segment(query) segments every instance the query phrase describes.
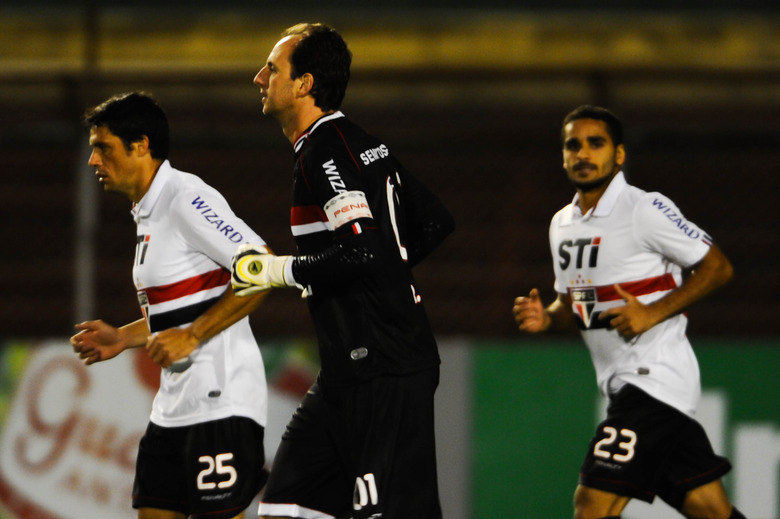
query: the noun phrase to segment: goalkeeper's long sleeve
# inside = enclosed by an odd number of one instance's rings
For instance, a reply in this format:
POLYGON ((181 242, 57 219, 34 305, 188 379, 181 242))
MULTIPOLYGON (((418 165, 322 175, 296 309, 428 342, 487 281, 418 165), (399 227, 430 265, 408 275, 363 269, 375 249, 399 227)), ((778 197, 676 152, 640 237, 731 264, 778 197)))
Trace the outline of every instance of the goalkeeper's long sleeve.
POLYGON ((410 174, 398 162, 397 171, 401 181, 400 193, 407 224, 405 228, 406 232, 406 245, 408 253, 408 261, 411 266, 415 266, 440 245, 446 237, 454 231, 455 223, 453 216, 435 195, 421 182, 417 178, 410 174))
POLYGON ((413 235, 408 238, 410 242, 408 246, 409 262, 410 266, 415 266, 440 245, 445 238, 454 230, 455 225, 454 220, 449 212, 443 205, 439 204, 431 208, 433 210, 429 219, 423 222, 413 235))
POLYGON ((342 237, 332 245, 321 251, 313 254, 296 256, 292 264, 292 272, 296 282, 302 285, 307 285, 319 282, 337 282, 373 274, 379 271, 377 256, 375 252, 378 239, 378 230, 374 227, 364 224, 364 231, 357 235, 349 234, 342 237))

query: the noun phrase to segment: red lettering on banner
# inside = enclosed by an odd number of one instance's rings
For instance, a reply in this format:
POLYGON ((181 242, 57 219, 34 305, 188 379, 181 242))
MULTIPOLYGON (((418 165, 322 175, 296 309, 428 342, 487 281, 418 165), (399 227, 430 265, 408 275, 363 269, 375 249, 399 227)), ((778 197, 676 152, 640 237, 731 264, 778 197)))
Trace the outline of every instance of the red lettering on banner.
MULTIPOLYGON (((112 500, 112 490, 110 484, 95 477, 90 477, 84 476, 79 470, 71 470, 64 478, 61 482, 61 486, 67 491, 75 494, 84 496, 101 505, 110 505, 112 500)), ((127 498, 127 494, 123 497, 127 498)))
POLYGON ((33 382, 25 400, 28 431, 22 432, 15 440, 15 456, 20 466, 34 474, 49 470, 59 461, 68 449, 74 447, 84 454, 100 461, 115 464, 127 471, 133 471, 135 464, 135 456, 138 443, 143 433, 137 432, 123 436, 116 425, 102 422, 100 418, 83 414, 79 408, 80 399, 90 388, 89 376, 85 367, 76 359, 58 357, 44 364, 31 378, 33 382), (41 411, 44 383, 55 374, 62 374, 62 372, 72 376, 75 381, 71 402, 71 408, 56 422, 47 421, 41 411), (49 450, 42 456, 31 457, 31 442, 41 445, 40 440, 49 440, 49 450), (78 438, 78 443, 71 445, 73 438, 78 438))
POLYGON ((48 469, 59 460, 65 451, 79 418, 77 410, 69 414, 60 423, 52 424, 46 422, 41 414, 39 406, 44 383, 50 375, 58 370, 67 370, 74 374, 77 382, 75 396, 83 395, 89 387, 89 380, 84 367, 74 358, 71 359, 54 359, 45 364, 32 378, 34 381, 26 399, 26 406, 28 423, 35 434, 39 437, 43 437, 52 441, 49 452, 38 461, 33 461, 28 457, 30 436, 22 435, 17 438, 15 444, 15 454, 20 465, 30 471, 35 473, 48 469))
POLYGON ((102 424, 96 417, 85 417, 79 427, 80 433, 78 446, 80 451, 104 462, 113 462, 127 470, 132 471, 135 466, 135 453, 142 434, 138 433, 129 435, 124 438, 120 437, 120 430, 113 424, 102 424))

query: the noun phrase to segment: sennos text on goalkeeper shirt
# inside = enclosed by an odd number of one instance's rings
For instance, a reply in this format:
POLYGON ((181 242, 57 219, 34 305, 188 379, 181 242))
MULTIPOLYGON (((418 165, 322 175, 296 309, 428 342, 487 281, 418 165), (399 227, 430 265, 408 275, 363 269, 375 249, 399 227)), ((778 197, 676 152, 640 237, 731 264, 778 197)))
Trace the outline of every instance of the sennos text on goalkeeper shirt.
POLYGON ((364 164, 364 165, 368 165, 376 160, 389 156, 389 149, 383 144, 375 148, 367 150, 360 154, 360 157, 364 164))

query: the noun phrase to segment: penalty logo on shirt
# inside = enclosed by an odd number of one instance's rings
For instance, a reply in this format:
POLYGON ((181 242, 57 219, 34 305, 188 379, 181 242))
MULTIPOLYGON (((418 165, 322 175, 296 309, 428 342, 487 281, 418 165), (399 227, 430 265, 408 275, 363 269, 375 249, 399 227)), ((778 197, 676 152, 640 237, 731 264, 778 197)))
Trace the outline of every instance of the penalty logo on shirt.
POLYGON ((570 289, 570 294, 572 302, 572 307, 575 313, 582 321, 586 329, 590 328, 594 314, 593 310, 596 302, 596 289, 591 287, 592 288, 582 288, 570 289))

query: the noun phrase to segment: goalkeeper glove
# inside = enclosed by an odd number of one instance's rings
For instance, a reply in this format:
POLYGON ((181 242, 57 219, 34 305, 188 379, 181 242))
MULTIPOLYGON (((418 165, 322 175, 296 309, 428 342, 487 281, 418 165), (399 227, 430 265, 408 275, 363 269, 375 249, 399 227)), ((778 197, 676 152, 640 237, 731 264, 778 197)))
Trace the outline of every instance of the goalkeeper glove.
POLYGON ((273 287, 295 286, 294 282, 288 281, 286 273, 289 264, 292 260, 293 256, 278 256, 265 252, 264 248, 249 244, 242 244, 237 250, 232 260, 232 277, 231 281, 234 292, 239 296, 244 296, 268 290, 273 287))

